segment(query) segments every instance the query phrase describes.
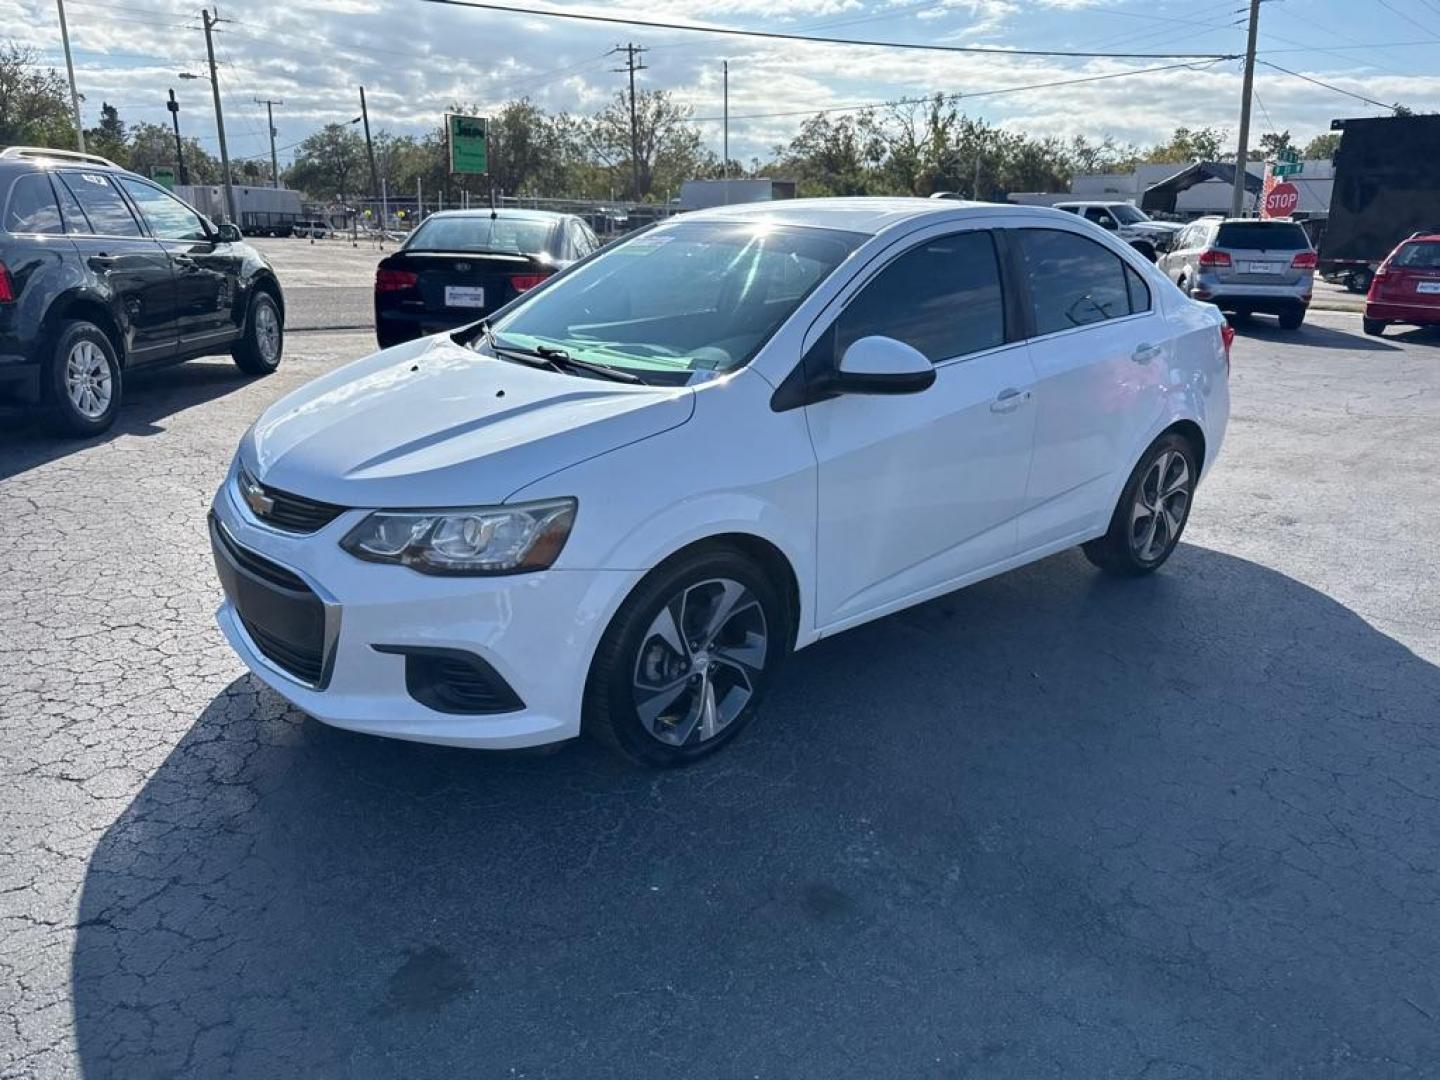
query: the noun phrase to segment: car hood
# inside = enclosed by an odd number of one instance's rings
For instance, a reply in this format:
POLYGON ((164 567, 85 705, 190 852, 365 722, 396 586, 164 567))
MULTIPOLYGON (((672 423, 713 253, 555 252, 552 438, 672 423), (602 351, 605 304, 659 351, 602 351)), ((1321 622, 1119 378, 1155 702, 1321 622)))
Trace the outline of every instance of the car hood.
POLYGON ((240 450, 241 462, 268 486, 314 499, 350 507, 422 507, 495 503, 547 474, 686 423, 693 411, 694 392, 686 388, 634 386, 563 374, 480 355, 440 335, 385 350, 333 371, 272 404, 246 434, 240 450))
POLYGON ((1156 221, 1141 222, 1126 227, 1135 231, 1154 233, 1158 235, 1168 235, 1178 232, 1183 226, 1177 223, 1156 221))

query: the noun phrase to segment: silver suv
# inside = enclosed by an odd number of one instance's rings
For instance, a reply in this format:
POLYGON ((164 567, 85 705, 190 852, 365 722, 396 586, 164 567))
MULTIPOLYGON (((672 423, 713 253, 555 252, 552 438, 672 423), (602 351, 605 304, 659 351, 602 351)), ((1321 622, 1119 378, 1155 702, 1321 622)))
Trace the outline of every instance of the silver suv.
POLYGON ((1168 248, 1174 236, 1181 226, 1152 219, 1132 203, 1115 201, 1069 201, 1054 204, 1054 208, 1076 214, 1100 226, 1128 243, 1152 262, 1156 261, 1158 253, 1168 248))
POLYGON ((1303 227, 1290 220, 1201 218, 1179 232, 1169 251, 1160 257, 1157 264, 1182 290, 1196 300, 1210 301, 1225 311, 1244 316, 1259 312, 1278 316, 1281 328, 1296 329, 1303 323, 1312 295, 1317 255, 1303 227))

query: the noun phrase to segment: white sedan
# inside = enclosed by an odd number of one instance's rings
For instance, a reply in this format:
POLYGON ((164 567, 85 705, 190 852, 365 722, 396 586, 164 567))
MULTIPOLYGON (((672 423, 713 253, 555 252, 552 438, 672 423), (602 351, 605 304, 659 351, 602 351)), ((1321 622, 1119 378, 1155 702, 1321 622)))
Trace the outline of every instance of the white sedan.
POLYGON ((600 250, 479 324, 387 349, 334 371, 271 405, 246 434, 211 510, 211 539, 225 592, 218 623, 247 666, 288 700, 324 722, 366 733, 467 747, 520 748, 589 733, 648 765, 684 764, 720 748, 750 722, 784 655, 841 631, 1078 544, 1102 570, 1134 576, 1158 569, 1180 541, 1198 483, 1218 455, 1228 416, 1229 331, 1216 308, 1189 300, 1130 247, 1076 216, 1047 209, 909 199, 831 199, 730 206, 681 217, 600 250))

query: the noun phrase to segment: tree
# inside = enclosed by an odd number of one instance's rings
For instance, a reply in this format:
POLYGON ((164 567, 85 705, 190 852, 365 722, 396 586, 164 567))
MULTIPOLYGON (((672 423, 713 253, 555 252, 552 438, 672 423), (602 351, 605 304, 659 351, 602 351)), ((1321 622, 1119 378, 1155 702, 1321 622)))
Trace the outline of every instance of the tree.
POLYGON ((75 142, 67 84, 53 68, 41 69, 33 49, 8 42, 0 46, 0 145, 29 144, 56 147, 72 147, 75 142))
POLYGON ((689 122, 693 110, 676 104, 668 92, 661 90, 645 90, 635 93, 635 143, 639 153, 632 155, 630 102, 626 93, 620 92, 606 108, 594 116, 586 128, 590 149, 612 171, 626 180, 625 187, 633 189, 632 156, 638 160, 639 191, 631 191, 636 200, 647 199, 657 188, 663 191, 675 190, 683 180, 693 176, 703 155, 700 137, 689 122))
POLYGON ((1250 156, 1250 160, 1275 160, 1282 151, 1294 149, 1290 133, 1286 130, 1281 132, 1272 132, 1261 136, 1258 157, 1253 152, 1250 156))
POLYGON ((1208 127, 1194 130, 1186 127, 1178 127, 1168 142, 1152 146, 1142 154, 1143 161, 1150 163, 1173 163, 1188 164, 1195 161, 1217 160, 1225 136, 1217 129, 1208 127))
POLYGON ((1302 152, 1302 156, 1306 159, 1315 160, 1328 160, 1333 158, 1339 147, 1341 139, 1340 133, 1334 132, 1327 132, 1313 138, 1305 147, 1302 152))
POLYGON ((351 125, 331 123, 302 141, 293 162, 285 174, 286 184, 319 198, 339 197, 343 202, 351 193, 368 188, 367 164, 364 142, 351 125))
MULTIPOLYGON (((173 169, 179 175, 173 133, 170 128, 159 124, 141 122, 129 126, 128 164, 132 171, 149 176, 157 166, 173 169)), ((220 170, 218 162, 193 138, 183 139, 187 177, 191 184, 214 184, 220 182, 220 170)))
POLYGON ((88 151, 111 159, 124 166, 129 167, 126 126, 120 118, 116 106, 102 101, 101 120, 98 126, 86 130, 86 145, 88 151))
POLYGON ((803 123, 799 132, 786 147, 777 148, 778 170, 796 179, 799 195, 810 196, 866 195, 880 193, 881 184, 873 169, 884 157, 885 149, 876 132, 872 113, 863 112, 857 117, 843 116, 836 121, 820 113, 803 123))

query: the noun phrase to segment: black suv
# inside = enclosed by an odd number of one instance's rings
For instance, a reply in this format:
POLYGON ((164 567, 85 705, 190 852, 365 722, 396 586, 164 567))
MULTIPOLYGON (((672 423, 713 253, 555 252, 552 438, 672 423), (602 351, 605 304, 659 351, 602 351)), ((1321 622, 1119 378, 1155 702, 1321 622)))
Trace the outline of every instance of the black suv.
POLYGON ((60 432, 84 436, 106 430, 116 417, 127 372, 204 355, 230 353, 243 373, 264 376, 279 366, 283 343, 284 297, 270 263, 229 223, 216 225, 156 184, 97 156, 41 148, 8 147, 0 156, 0 403, 43 406, 60 432))

